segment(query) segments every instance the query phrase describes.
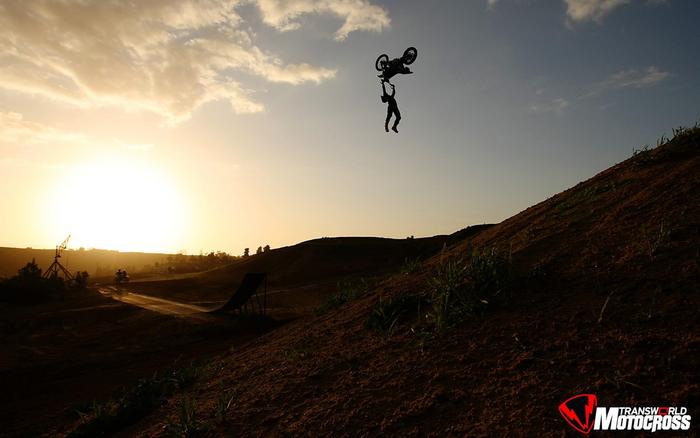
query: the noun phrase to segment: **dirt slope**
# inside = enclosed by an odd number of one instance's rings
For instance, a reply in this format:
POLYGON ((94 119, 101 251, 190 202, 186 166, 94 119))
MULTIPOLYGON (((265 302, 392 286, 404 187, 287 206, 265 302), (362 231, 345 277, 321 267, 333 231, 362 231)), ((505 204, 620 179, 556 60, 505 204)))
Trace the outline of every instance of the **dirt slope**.
MULTIPOLYGON (((190 395, 196 405, 196 418, 205 434, 237 436, 303 436, 412 435, 575 436, 557 412, 558 403, 583 391, 597 394, 601 406, 687 406, 694 416, 699 405, 700 338, 698 328, 698 286, 700 278, 700 129, 680 133, 671 143, 638 155, 590 179, 452 247, 447 254, 432 259, 415 275, 391 277, 368 295, 324 316, 299 320, 264 336, 242 351, 221 358, 219 370, 197 384, 190 395), (425 292, 427 278, 434 274, 437 263, 451 256, 468 256, 474 248, 498 247, 510 254, 518 279, 508 299, 440 334, 418 334, 416 317, 404 317, 388 337, 370 330, 364 324, 378 299, 425 292), (231 399, 223 419, 217 417, 217 400, 231 399)), ((179 421, 180 395, 128 432, 160 436, 166 423, 179 421)))

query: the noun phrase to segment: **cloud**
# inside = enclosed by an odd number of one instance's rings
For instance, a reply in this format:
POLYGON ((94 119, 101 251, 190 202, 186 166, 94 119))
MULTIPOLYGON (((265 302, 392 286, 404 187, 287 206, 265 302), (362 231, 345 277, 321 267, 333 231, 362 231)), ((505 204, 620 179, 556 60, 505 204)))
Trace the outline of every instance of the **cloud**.
POLYGON ((558 115, 562 114, 565 109, 569 106, 569 101, 561 97, 558 97, 547 102, 535 104, 531 105, 529 109, 533 112, 537 114, 554 113, 558 115))
POLYGON ((387 12, 384 8, 371 4, 366 0, 256 0, 263 17, 264 22, 282 31, 297 29, 301 26, 296 19, 305 14, 320 14, 325 13, 333 15, 343 20, 343 24, 335 34, 335 39, 339 41, 345 40, 352 31, 370 31, 379 32, 390 25, 390 20, 387 12))
POLYGON ((609 87, 616 88, 624 88, 628 87, 637 88, 644 88, 651 87, 666 79, 670 76, 670 72, 661 71, 655 66, 650 66, 644 70, 640 71, 633 69, 619 72, 612 75, 610 77, 606 82, 609 87))
POLYGON ((22 114, 15 112, 6 112, 0 111, 0 144, 6 145, 39 146, 52 147, 56 146, 93 147, 97 144, 139 152, 148 152, 154 148, 154 144, 146 143, 139 143, 126 141, 119 138, 101 139, 80 133, 63 130, 41 123, 26 119, 22 114))
POLYGON ((272 0, 157 0, 130 2, 94 0, 4 0, 0 5, 0 88, 47 97, 81 107, 118 105, 130 110, 147 110, 160 114, 173 123, 186 119, 203 103, 219 100, 228 101, 236 113, 256 113, 264 109, 252 90, 240 83, 241 73, 256 76, 271 82, 290 84, 317 83, 333 78, 337 70, 304 63, 287 63, 256 45, 253 32, 237 12, 237 7, 253 2, 258 4, 265 22, 280 29, 298 28, 297 18, 304 14, 331 14, 342 19, 343 23, 334 36, 338 40, 344 39, 353 31, 367 30, 378 31, 390 24, 386 11, 363 0, 290 1, 272 0))
POLYGON ((24 119, 22 114, 14 112, 0 112, 0 143, 11 144, 40 144, 63 143, 79 143, 84 141, 84 135, 62 131, 43 124, 24 119))
POLYGON ((489 10, 490 11, 495 9, 496 5, 499 1, 500 0, 487 0, 487 10, 489 10))
POLYGON ((640 70, 634 69, 624 70, 611 75, 603 81, 593 86, 589 92, 583 96, 585 98, 599 95, 609 90, 628 88, 634 88, 638 89, 645 88, 649 88, 657 85, 671 76, 671 73, 661 70, 655 66, 651 66, 640 70))
MULTIPOLYGON (((566 6, 567 21, 567 25, 589 21, 602 22, 603 18, 614 10, 623 5, 631 3, 631 0, 563 0, 566 6)), ((652 6, 668 5, 669 0, 646 0, 645 5, 652 6)), ((499 0, 487 0, 487 9, 492 9, 499 0)))
POLYGON ((567 7, 567 17, 574 22, 594 21, 599 22, 607 15, 615 9, 630 2, 630 0, 565 0, 567 7))

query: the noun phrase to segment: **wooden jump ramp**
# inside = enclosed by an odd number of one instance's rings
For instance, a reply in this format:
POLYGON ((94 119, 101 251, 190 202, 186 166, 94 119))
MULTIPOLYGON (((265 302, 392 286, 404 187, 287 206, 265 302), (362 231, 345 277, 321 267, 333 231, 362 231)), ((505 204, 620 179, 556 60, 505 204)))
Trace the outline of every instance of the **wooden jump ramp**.
POLYGON ((230 313, 234 312, 243 313, 257 313, 263 315, 266 313, 267 303, 267 273, 247 273, 236 290, 226 303, 219 307, 208 311, 208 313, 230 313), (258 291, 262 285, 263 291, 262 296, 258 291))

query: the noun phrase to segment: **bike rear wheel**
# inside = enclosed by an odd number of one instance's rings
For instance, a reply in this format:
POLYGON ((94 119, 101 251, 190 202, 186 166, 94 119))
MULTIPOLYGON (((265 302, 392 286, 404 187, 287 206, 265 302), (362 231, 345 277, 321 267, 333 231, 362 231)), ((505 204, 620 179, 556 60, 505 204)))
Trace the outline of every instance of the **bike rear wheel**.
POLYGON ((411 64, 416 60, 417 56, 417 49, 414 47, 408 47, 410 48, 406 49, 402 57, 402 61, 405 65, 409 65, 411 64))
POLYGON ((381 54, 377 59, 375 63, 375 67, 377 71, 383 71, 385 66, 388 65, 389 60, 388 55, 384 54, 381 54))

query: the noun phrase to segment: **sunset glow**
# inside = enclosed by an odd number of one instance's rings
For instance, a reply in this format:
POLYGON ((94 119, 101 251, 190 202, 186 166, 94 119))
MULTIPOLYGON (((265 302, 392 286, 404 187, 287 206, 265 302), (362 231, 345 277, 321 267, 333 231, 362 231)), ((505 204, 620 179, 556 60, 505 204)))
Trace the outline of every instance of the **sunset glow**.
POLYGON ((172 243, 181 240, 187 228, 187 208, 183 194, 169 175, 158 167, 143 161, 130 161, 104 158, 99 160, 79 164, 70 170, 70 176, 56 186, 52 203, 44 216, 53 219, 49 225, 57 235, 65 230, 73 232, 72 246, 103 248, 130 251, 175 252, 172 243))
POLYGON ((8 0, 0 2, 0 233, 0 246, 51 248, 72 233, 71 246, 126 250, 242 253, 245 247, 282 246, 324 236, 379 236, 397 238, 451 233, 467 225, 498 222, 629 156, 632 148, 651 143, 675 126, 695 124, 700 93, 700 77, 691 42, 697 42, 697 2, 568 0, 541 2, 494 0, 440 2, 365 0, 268 0, 72 1, 8 0), (413 46, 418 54, 411 73, 392 78, 402 118, 398 133, 384 131, 385 108, 375 62, 378 56, 397 57, 413 46), (660 31, 655 23, 675 23, 660 31))

